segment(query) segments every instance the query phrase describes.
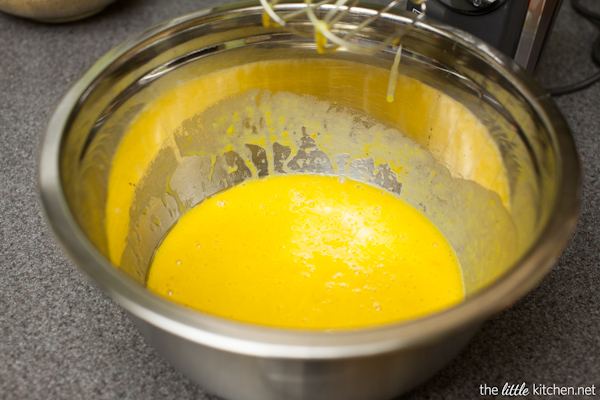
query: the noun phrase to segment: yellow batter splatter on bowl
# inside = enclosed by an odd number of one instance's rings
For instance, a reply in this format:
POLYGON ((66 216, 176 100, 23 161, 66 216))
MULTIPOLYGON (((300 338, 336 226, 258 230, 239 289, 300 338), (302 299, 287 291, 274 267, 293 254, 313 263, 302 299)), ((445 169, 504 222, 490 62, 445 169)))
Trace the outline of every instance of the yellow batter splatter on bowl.
POLYGON ((148 276, 147 285, 150 290, 186 306, 234 320, 279 327, 317 329, 357 328, 402 321, 431 313, 455 304, 464 298, 460 268, 452 249, 438 229, 416 209, 381 189, 343 178, 308 175, 290 175, 251 180, 211 197, 182 216, 157 249, 148 276))

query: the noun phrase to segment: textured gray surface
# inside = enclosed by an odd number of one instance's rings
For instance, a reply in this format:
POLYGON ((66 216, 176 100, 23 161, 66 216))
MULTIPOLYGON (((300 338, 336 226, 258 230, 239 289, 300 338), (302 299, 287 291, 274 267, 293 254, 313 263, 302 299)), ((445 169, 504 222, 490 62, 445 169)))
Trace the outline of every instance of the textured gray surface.
MULTIPOLYGON (((45 225, 36 192, 36 166, 38 147, 48 119, 63 93, 101 55, 135 33, 162 21, 217 3, 206 0, 122 0, 97 16, 84 21, 63 25, 45 25, 0 14, 0 243, 0 399, 74 399, 215 399, 177 372, 153 350, 139 334, 123 310, 87 280, 67 259, 45 225)), ((500 385, 507 381, 574 386, 600 384, 600 84, 582 92, 558 98, 557 102, 567 119, 575 137, 585 171, 582 215, 574 238, 556 266, 538 287, 511 308, 493 317, 462 353, 434 378, 404 397, 408 399, 470 399, 479 397, 479 384, 500 385)), ((538 79, 547 86, 561 85, 584 77, 596 70, 589 58, 591 44, 598 33, 595 28, 574 13, 566 0, 550 43, 537 73, 538 79)))

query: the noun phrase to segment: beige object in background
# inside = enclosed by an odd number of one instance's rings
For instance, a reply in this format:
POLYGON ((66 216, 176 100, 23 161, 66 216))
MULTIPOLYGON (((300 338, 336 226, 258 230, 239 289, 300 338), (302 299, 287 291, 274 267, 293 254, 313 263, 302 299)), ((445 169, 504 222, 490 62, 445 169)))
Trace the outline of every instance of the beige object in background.
POLYGON ((82 19, 95 14, 99 12, 116 0, 0 0, 0 11, 22 17, 33 19, 38 21, 59 23, 82 19))

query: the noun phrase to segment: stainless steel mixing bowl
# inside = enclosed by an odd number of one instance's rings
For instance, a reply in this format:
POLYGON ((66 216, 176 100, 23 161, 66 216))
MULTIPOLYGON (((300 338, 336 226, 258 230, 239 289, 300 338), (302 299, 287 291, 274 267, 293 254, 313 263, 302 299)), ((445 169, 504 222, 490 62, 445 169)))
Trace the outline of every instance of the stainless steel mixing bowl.
MULTIPOLYGON (((65 95, 50 121, 41 152, 39 172, 42 200, 49 222, 77 265, 124 307, 150 342, 176 367, 208 389, 230 399, 389 399, 424 381, 457 354, 487 317, 510 305, 532 288, 552 265, 569 240, 576 223, 579 202, 580 174, 576 151, 566 123, 548 94, 513 62, 470 35, 432 23, 417 23, 402 40, 404 48, 395 102, 386 103, 387 74, 394 60, 394 47, 370 56, 341 51, 318 55, 313 38, 290 33, 278 27, 262 27, 262 9, 253 2, 201 11, 163 23, 125 42, 100 59, 65 95), (181 213, 211 194, 252 176, 294 172, 346 175, 390 190, 422 211, 439 226, 459 256, 465 284, 466 301, 442 312, 407 322, 358 330, 306 331, 269 328, 227 320, 178 306, 147 291, 144 281, 153 250, 181 213), (229 106, 261 96, 276 100, 282 91, 301 99, 305 93, 340 114, 339 127, 349 120, 346 132, 310 136, 300 128, 287 146, 280 137, 256 142, 252 130, 262 123, 250 121, 235 128, 249 132, 230 139, 215 120, 233 118, 229 106), (143 140, 131 140, 131 124, 144 119, 155 102, 197 80, 204 82, 193 101, 175 96, 158 111, 156 137, 166 133, 169 138, 144 152, 151 160, 132 186, 122 245, 115 257, 111 249, 116 235, 108 227, 112 177, 135 169, 136 160, 118 155, 126 143, 143 146, 143 140), (370 128, 386 133, 377 139, 370 128)), ((384 14, 353 40, 359 45, 374 43, 411 22, 406 15, 384 14)), ((374 12, 367 8, 354 8, 336 29, 354 26, 374 12)), ((298 19, 296 29, 306 29, 306 21, 298 19)), ((293 10, 303 5, 288 4, 282 7, 293 10)))

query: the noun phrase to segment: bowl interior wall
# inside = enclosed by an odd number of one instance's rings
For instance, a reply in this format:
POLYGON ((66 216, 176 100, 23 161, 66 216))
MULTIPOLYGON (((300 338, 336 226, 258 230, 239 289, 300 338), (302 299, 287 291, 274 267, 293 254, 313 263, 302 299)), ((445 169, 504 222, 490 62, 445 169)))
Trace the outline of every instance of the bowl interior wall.
MULTIPOLYGON (((61 149, 61 179, 70 208, 87 236, 113 264, 143 286, 154 249, 180 216, 208 196, 251 178, 282 174, 313 173, 347 177, 381 187, 420 209, 446 236, 460 260, 467 295, 471 295, 502 275, 528 250, 543 227, 553 205, 557 172, 556 150, 550 138, 548 125, 502 71, 491 67, 488 60, 468 50, 466 46, 422 28, 411 29, 403 40, 404 50, 394 102, 385 101, 388 78, 394 55, 393 48, 367 57, 343 51, 318 55, 312 39, 260 26, 260 12, 240 16, 237 20, 215 18, 172 27, 125 53, 111 64, 91 85, 75 111, 61 149), (270 114, 286 122, 268 122, 270 114)), ((402 18, 383 22, 394 28, 407 22, 402 18)), ((376 32, 360 41, 378 40, 376 32)))

